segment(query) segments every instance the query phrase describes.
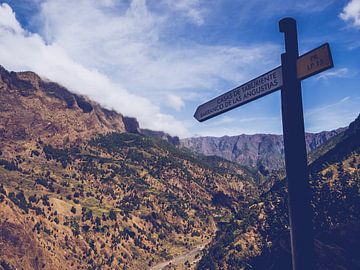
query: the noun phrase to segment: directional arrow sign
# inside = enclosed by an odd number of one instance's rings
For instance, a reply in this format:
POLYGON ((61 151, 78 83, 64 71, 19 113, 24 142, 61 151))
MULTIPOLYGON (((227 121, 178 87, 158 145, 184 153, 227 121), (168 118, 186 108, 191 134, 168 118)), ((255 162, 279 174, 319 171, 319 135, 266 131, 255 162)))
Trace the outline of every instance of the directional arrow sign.
MULTIPOLYGON (((202 122, 223 113, 278 90, 283 86, 282 67, 280 66, 264 74, 209 101, 199 106, 195 112, 194 116, 198 121, 202 122)), ((325 42, 325 44, 313 50, 306 53, 298 58, 297 63, 297 79, 302 80, 321 72, 333 67, 333 63, 330 50, 329 44, 325 42)))
POLYGON ((197 120, 201 122, 216 116, 244 104, 271 93, 281 88, 282 84, 282 71, 281 67, 278 67, 273 70, 246 83, 215 98, 204 104, 199 106, 195 112, 194 116, 197 120))

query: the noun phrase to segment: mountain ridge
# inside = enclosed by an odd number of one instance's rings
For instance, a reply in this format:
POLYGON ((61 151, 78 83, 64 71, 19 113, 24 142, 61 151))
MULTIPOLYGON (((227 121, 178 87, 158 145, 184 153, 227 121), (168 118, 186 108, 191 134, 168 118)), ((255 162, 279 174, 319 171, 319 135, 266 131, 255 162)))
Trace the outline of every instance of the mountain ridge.
MULTIPOLYGON (((284 148, 282 135, 270 134, 254 134, 252 135, 242 134, 235 136, 230 136, 214 137, 210 136, 202 137, 185 138, 180 140, 180 146, 190 149, 195 152, 209 156, 213 155, 221 157, 233 162, 252 167, 257 167, 267 175, 271 170, 277 170, 284 167, 284 148)), ((306 133, 305 138, 306 146, 308 153, 314 150, 332 137, 344 132, 347 128, 340 128, 330 131, 324 131, 317 133, 306 133)))
POLYGON ((51 142, 59 145, 88 139, 95 134, 113 132, 145 133, 149 136, 158 137, 176 143, 179 139, 166 133, 141 129, 139 124, 136 118, 124 116, 116 111, 107 109, 103 107, 99 104, 82 95, 75 94, 59 84, 42 78, 34 72, 28 71, 17 72, 7 71, 4 67, 0 66, 0 76, 2 84, 0 90, 0 103, 3 104, 0 110, 1 115, 0 126, 0 135, 9 139, 20 140, 36 136, 41 137, 44 142, 51 142), (11 108, 17 108, 16 112, 11 108), (13 128, 6 128, 11 125, 13 128))

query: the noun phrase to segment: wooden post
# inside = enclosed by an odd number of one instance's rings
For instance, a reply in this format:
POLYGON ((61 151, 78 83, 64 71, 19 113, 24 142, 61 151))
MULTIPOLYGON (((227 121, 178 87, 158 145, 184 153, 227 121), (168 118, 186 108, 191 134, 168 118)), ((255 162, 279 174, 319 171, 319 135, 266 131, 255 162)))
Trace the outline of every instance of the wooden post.
POLYGON ((283 32, 285 36, 285 53, 281 55, 282 66, 283 84, 281 91, 283 132, 284 140, 286 170, 288 185, 289 213, 291 232, 292 262, 294 270, 315 270, 314 253, 314 245, 312 219, 312 212, 310 202, 310 190, 308 178, 307 159, 304 128, 301 88, 301 82, 297 78, 297 71, 298 47, 296 21, 291 18, 284 18, 279 22, 280 32, 283 32))

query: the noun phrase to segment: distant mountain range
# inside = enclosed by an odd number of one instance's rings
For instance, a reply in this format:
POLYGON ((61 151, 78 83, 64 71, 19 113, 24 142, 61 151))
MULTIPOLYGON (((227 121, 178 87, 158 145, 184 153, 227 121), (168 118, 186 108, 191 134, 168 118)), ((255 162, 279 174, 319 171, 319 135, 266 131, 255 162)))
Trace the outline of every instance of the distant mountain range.
MULTIPOLYGON (((282 135, 263 134, 247 135, 242 135, 234 136, 212 137, 197 137, 182 139, 180 142, 181 147, 185 147, 197 153, 203 154, 207 156, 217 156, 242 165, 258 168, 265 174, 272 170, 277 170, 284 167, 284 147, 282 135)), ((347 128, 341 128, 331 131, 325 131, 318 133, 306 133, 305 137, 307 152, 311 152, 331 138, 343 132, 347 128)))

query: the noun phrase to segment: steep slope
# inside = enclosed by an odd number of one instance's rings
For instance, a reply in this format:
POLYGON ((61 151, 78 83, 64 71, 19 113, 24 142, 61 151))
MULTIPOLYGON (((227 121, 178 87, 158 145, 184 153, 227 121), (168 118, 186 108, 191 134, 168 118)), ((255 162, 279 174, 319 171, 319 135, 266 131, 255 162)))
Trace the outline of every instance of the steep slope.
MULTIPOLYGON (((258 167, 263 173, 267 174, 269 170, 277 170, 284 167, 284 152, 283 139, 281 135, 261 134, 256 134, 254 135, 224 136, 225 137, 201 137, 182 139, 181 142, 181 146, 188 148, 196 152, 209 156, 215 155, 240 164, 253 167, 258 167)), ((318 133, 305 133, 307 151, 311 152, 331 138, 344 131, 344 127, 333 131, 325 131, 318 133)))
MULTIPOLYGON (((317 259, 317 269, 359 269, 360 265, 359 255, 360 225, 360 219, 358 214, 360 210, 360 117, 358 117, 344 133, 335 137, 320 149, 320 153, 314 153, 312 162, 309 167, 310 173, 310 181, 313 194, 312 204, 314 213, 314 223, 316 238, 315 244, 317 259)), ((271 189, 260 196, 257 202, 250 204, 230 222, 223 226, 200 263, 198 269, 291 269, 291 260, 286 188, 285 181, 280 178, 273 178, 274 184, 271 189), (249 243, 249 234, 252 235, 253 242, 249 243)))
POLYGON ((63 87, 55 83, 43 80, 33 72, 24 72, 18 73, 6 71, 3 67, 0 67, 0 101, 2 105, 0 109, 0 132, 2 141, 25 141, 34 138, 39 138, 46 143, 50 142, 57 145, 61 145, 78 140, 88 139, 95 134, 113 131, 122 132, 127 131, 125 122, 123 116, 112 111, 102 108, 97 104, 89 100, 85 97, 74 94, 63 87))
POLYGON ((0 266, 5 269, 147 269, 154 265, 209 242, 216 232, 218 223, 228 221, 245 204, 259 196, 253 174, 241 166, 216 157, 202 157, 185 150, 179 150, 172 144, 158 138, 164 133, 152 133, 150 137, 125 131, 138 132, 139 128, 135 120, 104 109, 92 101, 74 94, 54 83, 46 82, 33 73, 10 73, 2 68, 0 86, 1 94, 0 125, 1 129, 0 146, 0 266))
MULTIPOLYGON (((113 133, 95 138, 87 144, 69 148, 56 148, 50 145, 39 145, 29 153, 25 152, 17 152, 17 159, 0 159, 0 171, 3 194, 0 204, 9 204, 13 212, 1 206, 4 212, 0 219, 0 228, 20 226, 23 231, 32 230, 37 234, 30 234, 28 241, 31 245, 43 247, 45 269, 61 269, 52 265, 61 265, 66 260, 73 265, 66 269, 85 269, 89 267, 114 269, 115 265, 127 266, 127 269, 139 269, 163 259, 164 260, 197 244, 208 241, 216 231, 216 222, 229 219, 244 203, 257 195, 253 177, 247 171, 236 165, 220 160, 203 160, 185 153, 180 152, 170 144, 138 135, 125 133, 113 133), (17 218, 16 224, 8 217, 16 212, 17 218), (46 255, 45 250, 51 251, 51 256, 46 255)), ((10 239, 17 237, 18 249, 25 249, 26 243, 15 229, 2 231, 0 243, 8 243, 0 248, 7 251, 1 254, 0 258, 17 267, 21 267, 20 254, 11 252, 17 248, 10 239)))

